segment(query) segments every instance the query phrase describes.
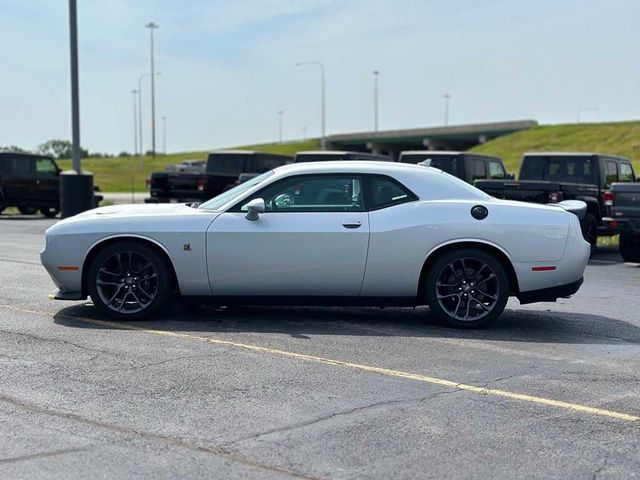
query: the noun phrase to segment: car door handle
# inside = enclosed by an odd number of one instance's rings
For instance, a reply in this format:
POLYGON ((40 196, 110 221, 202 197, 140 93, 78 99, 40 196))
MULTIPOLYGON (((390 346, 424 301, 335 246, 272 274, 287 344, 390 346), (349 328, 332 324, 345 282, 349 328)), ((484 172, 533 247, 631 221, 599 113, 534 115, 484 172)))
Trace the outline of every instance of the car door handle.
POLYGON ((361 222, 345 222, 341 224, 343 225, 343 227, 350 229, 355 229, 361 227, 361 222))

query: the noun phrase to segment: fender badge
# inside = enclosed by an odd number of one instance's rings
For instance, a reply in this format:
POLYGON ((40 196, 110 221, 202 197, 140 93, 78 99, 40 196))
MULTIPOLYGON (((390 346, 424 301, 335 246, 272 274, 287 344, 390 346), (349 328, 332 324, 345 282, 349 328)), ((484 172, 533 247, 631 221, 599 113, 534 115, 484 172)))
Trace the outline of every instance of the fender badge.
POLYGON ((192 250, 190 243, 187 243, 183 245, 183 250, 186 252, 191 252, 192 250))

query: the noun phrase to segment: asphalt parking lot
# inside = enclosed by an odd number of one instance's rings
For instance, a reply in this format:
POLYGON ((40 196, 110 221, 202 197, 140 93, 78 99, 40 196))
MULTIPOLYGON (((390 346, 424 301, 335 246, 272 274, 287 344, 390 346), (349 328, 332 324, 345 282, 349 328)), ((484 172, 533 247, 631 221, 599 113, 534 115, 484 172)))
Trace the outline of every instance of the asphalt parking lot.
POLYGON ((160 318, 138 323, 118 323, 99 318, 90 304, 47 301, 53 286, 38 260, 45 229, 54 221, 2 214, 0 222, 0 478, 106 478, 138 476, 152 478, 639 478, 640 470, 640 266, 623 263, 615 251, 599 251, 589 265, 583 288, 572 298, 553 303, 522 306, 512 299, 502 319, 485 331, 456 331, 438 324, 425 309, 247 307, 227 309, 176 303, 160 318))

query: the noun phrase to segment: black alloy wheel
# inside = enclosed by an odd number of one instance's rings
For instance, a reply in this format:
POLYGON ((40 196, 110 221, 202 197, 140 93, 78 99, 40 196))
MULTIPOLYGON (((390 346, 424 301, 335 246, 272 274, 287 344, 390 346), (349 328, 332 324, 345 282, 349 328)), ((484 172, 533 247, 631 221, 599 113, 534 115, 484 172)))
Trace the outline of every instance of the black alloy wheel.
POLYGON ((504 310, 509 294, 509 286, 507 273, 499 261, 492 255, 483 251, 471 249, 463 249, 450 252, 435 262, 428 274, 426 285, 427 301, 432 311, 441 319, 454 327, 475 328, 486 325, 497 318, 504 310))

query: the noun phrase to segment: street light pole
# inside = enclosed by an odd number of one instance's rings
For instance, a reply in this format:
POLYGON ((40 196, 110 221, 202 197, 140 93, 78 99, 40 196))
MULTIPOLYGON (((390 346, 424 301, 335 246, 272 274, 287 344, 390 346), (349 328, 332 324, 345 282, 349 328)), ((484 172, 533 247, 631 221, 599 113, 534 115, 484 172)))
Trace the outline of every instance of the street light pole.
POLYGON ((165 155, 167 154, 166 139, 166 121, 167 117, 165 116, 162 117, 163 127, 163 151, 165 155))
POLYGON ((444 125, 448 127, 449 121, 449 101, 451 97, 451 95, 447 93, 446 93, 443 98, 444 98, 445 107, 444 114, 444 125))
MULTIPOLYGON (((139 153, 140 151, 140 156, 141 170, 143 167, 144 158, 143 137, 143 133, 142 110, 142 80, 150 75, 148 72, 139 76, 138 83, 138 120, 139 142, 140 146, 139 153)), ((161 75, 161 72, 157 72, 153 75, 161 75)))
POLYGON ((325 139, 326 133, 325 127, 326 125, 326 110, 325 83, 325 72, 323 63, 319 61, 312 61, 310 62, 296 62, 294 66, 314 65, 319 67, 321 76, 321 144, 323 144, 325 139))
POLYGON ((150 64, 151 86, 151 119, 152 141, 152 155, 155 159, 156 153, 156 147, 155 124, 155 87, 154 56, 154 30, 160 27, 154 23, 150 22, 144 27, 149 28, 150 32, 150 64))
POLYGON ((79 86, 78 63, 77 17, 77 7, 76 0, 69 0, 70 38, 71 76, 71 92, 72 114, 72 166, 78 175, 81 173, 80 147, 80 130, 79 107, 79 86))
POLYGON ((277 111, 278 117, 279 138, 279 142, 277 143, 282 144, 283 142, 283 113, 285 113, 281 110, 277 111))
POLYGON ((303 128, 303 141, 306 141, 307 133, 307 128, 305 125, 303 128))
POLYGON ((72 171, 61 173, 59 179, 60 190, 59 205, 61 217, 66 218, 95 207, 95 200, 93 188, 93 175, 89 173, 83 173, 81 167, 80 128, 78 52, 77 5, 76 0, 69 0, 69 19, 70 61, 71 92, 72 138, 72 171))
POLYGON ((137 101, 136 97, 139 90, 133 89, 131 92, 133 96, 133 116, 134 138, 134 147, 133 156, 136 156, 138 152, 138 131, 137 108, 137 101))
POLYGON ((374 77, 374 129, 377 133, 378 129, 378 79, 379 73, 378 69, 373 71, 374 77))

